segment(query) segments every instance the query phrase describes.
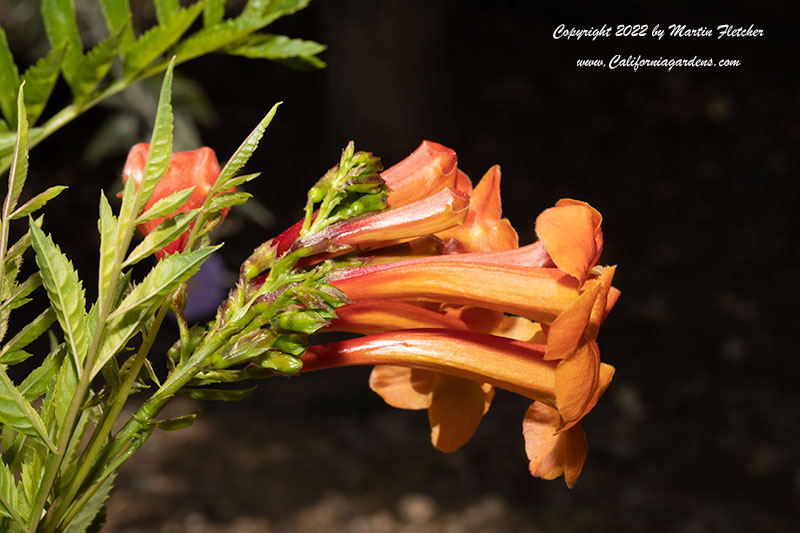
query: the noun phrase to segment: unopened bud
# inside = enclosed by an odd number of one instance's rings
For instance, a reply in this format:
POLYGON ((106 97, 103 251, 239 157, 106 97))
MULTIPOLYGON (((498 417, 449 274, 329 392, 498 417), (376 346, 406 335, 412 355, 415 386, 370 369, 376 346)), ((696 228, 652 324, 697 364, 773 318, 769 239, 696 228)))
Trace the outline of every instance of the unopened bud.
POLYGON ((298 357, 302 355, 307 351, 309 344, 305 336, 297 334, 281 334, 275 341, 273 345, 274 348, 281 351, 298 357))
POLYGON ((293 331, 306 334, 311 334, 316 332, 329 323, 318 311, 296 309, 287 311, 281 314, 277 321, 277 325, 282 329, 288 331, 293 331))
POLYGON ((292 375, 297 374, 302 368, 303 364, 301 360, 291 355, 284 353, 270 351, 258 364, 263 368, 273 370, 283 374, 292 375))

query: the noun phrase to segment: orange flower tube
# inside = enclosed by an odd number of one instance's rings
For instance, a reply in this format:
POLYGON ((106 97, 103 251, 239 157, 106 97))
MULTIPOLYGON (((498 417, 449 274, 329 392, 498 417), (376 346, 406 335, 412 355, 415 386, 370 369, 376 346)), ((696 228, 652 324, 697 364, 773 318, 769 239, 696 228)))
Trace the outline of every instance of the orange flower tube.
POLYGON ((321 370, 334 367, 384 364, 406 366, 431 370, 475 381, 489 383, 495 386, 556 407, 556 372, 558 363, 544 360, 544 346, 475 332, 440 329, 413 329, 386 333, 312 347, 303 357, 303 371, 321 370))

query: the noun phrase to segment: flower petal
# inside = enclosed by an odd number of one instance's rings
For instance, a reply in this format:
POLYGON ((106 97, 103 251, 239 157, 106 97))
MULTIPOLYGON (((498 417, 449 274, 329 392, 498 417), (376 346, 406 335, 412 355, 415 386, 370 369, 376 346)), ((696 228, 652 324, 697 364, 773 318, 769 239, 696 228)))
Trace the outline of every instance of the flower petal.
POLYGON ((506 315, 498 326, 487 332, 495 335, 540 344, 546 344, 546 337, 543 332, 541 325, 522 317, 506 315))
POLYGON ((396 299, 438 302, 483 307, 522 316, 542 323, 552 323, 579 295, 577 283, 572 277, 557 269, 502 266, 479 262, 471 263, 460 259, 474 254, 424 258, 389 264, 373 265, 334 272, 329 278, 330 282, 346 293, 351 300, 366 299, 396 299))
POLYGON ((361 300, 336 309, 337 318, 332 320, 326 331, 344 331, 369 335, 388 331, 421 328, 435 328, 466 329, 464 323, 456 317, 440 313, 408 303, 388 300, 361 300))
POLYGON ((432 394, 436 374, 427 370, 391 365, 376 365, 370 375, 369 384, 371 389, 382 397, 387 404, 397 408, 416 410, 425 409, 431 406, 432 394))
MULTIPOLYGON (((467 214, 470 200, 466 194, 448 187, 436 193, 414 202, 406 204, 400 207, 364 217, 360 219, 332 225, 324 230, 308 237, 316 240, 320 239, 329 240, 337 245, 366 247, 378 244, 385 245, 400 239, 408 239, 434 233, 462 223, 467 214)), ((301 246, 310 246, 313 244, 304 239, 301 246)))
POLYGON ((500 185, 501 175, 499 166, 495 165, 485 174, 471 196, 469 212, 462 226, 452 228, 436 235, 444 241, 456 241, 448 248, 471 252, 508 250, 518 248, 518 235, 507 219, 500 219, 502 215, 500 193, 500 185))
POLYGON ((563 425, 558 431, 564 431, 572 426, 586 414, 586 408, 592 399, 598 387, 600 367, 600 359, 599 350, 593 341, 586 341, 578 351, 567 358, 560 361, 555 374, 556 406, 564 421, 563 425))
POLYGON ((428 409, 428 414, 431 427, 431 437, 433 445, 441 451, 447 453, 457 450, 471 438, 478 426, 483 416, 488 410, 494 395, 494 388, 490 385, 456 377, 439 374, 435 377, 431 403, 428 409))
POLYGON ((573 200, 560 200, 555 207, 543 211, 536 219, 536 232, 558 268, 577 278, 581 284, 586 279, 589 269, 598 262, 602 247, 601 214, 586 203, 573 200))
POLYGON ((547 350, 545 358, 550 360, 567 358, 575 352, 583 340, 591 316, 592 310, 595 305, 601 286, 598 281, 591 281, 586 283, 580 296, 550 324, 547 336, 547 350))
POLYGON ((345 366, 387 364, 420 368, 489 384, 553 406, 556 405, 555 385, 556 363, 543 360, 544 346, 474 332, 440 329, 414 329, 380 334, 312 347, 302 356, 303 372, 345 366))
POLYGON ((389 187, 388 206, 397 207, 422 199, 447 187, 455 185, 457 177, 457 157, 455 151, 440 144, 426 140, 422 142, 418 148, 403 160, 382 172, 381 176, 389 187))
POLYGON ((539 402, 534 402, 526 413, 523 423, 523 432, 525 443, 526 454, 529 460, 529 469, 532 475, 549 480, 555 479, 563 474, 568 487, 572 488, 576 482, 582 470, 588 449, 584 432, 579 423, 563 433, 554 433, 560 422, 560 417, 557 411, 539 402))

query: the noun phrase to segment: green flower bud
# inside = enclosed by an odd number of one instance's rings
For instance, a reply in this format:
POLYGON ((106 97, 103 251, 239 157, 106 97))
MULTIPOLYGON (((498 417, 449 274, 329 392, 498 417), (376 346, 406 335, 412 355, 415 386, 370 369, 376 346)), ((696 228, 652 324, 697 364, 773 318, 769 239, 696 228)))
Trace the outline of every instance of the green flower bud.
POLYGON ((309 343, 304 335, 294 334, 283 334, 278 336, 273 345, 274 348, 281 351, 298 357, 303 355, 309 347, 309 343))
POLYGON ((283 374, 292 375, 299 373, 303 366, 302 361, 296 357, 285 353, 277 352, 270 352, 267 356, 262 359, 259 364, 263 368, 273 370, 283 374))
POLYGON ((317 311, 296 309, 284 312, 278 317, 277 322, 278 327, 287 331, 293 331, 306 334, 316 333, 329 322, 317 311))

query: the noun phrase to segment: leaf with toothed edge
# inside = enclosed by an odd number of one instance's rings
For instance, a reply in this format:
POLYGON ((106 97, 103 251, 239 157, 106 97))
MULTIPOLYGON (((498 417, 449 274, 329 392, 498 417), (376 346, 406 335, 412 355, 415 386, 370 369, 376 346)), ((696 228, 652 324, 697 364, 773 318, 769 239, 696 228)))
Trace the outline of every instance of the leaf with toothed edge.
POLYGON ((67 46, 65 42, 61 46, 53 48, 44 56, 26 70, 23 76, 26 85, 25 98, 26 109, 30 123, 34 124, 44 109, 58 79, 67 46))
POLYGON ((161 55, 171 46, 176 43, 189 28, 205 7, 202 0, 185 9, 181 9, 166 21, 150 29, 137 40, 126 52, 123 63, 125 73, 127 78, 133 77, 155 59, 161 55))
POLYGON ((84 292, 81 282, 71 263, 54 242, 50 236, 46 236, 30 218, 31 241, 44 286, 73 356, 76 368, 81 368, 83 359, 88 348, 88 340, 84 292))

